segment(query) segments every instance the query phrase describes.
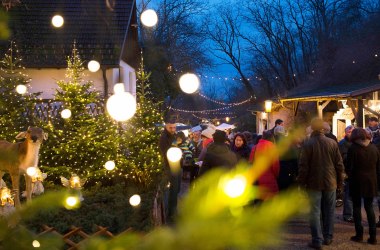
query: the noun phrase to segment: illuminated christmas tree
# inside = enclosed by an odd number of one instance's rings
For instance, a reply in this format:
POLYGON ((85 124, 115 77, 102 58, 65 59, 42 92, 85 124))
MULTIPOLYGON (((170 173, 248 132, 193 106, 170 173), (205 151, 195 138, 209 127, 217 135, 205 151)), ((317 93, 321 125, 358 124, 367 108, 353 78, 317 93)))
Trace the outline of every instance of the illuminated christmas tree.
POLYGON ((10 47, 4 57, 0 62, 1 67, 0 70, 0 139, 5 139, 9 141, 15 141, 15 137, 19 132, 24 131, 30 126, 34 125, 32 117, 33 109, 38 93, 32 94, 27 92, 30 90, 30 78, 22 72, 26 69, 22 65, 22 59, 19 55, 17 47, 15 43, 12 41, 10 47), (21 92, 22 90, 26 91, 25 93, 21 92), (15 90, 18 89, 20 93, 15 90))
POLYGON ((149 81, 150 73, 145 72, 144 67, 143 59, 141 56, 141 62, 137 74, 137 109, 135 114, 126 124, 123 139, 123 144, 128 152, 127 157, 129 168, 127 169, 128 173, 125 173, 129 179, 134 181, 135 183, 144 187, 148 187, 156 184, 157 178, 162 172, 162 160, 159 152, 158 145, 160 134, 160 129, 157 125, 162 124, 163 120, 162 114, 159 110, 159 103, 151 99, 150 93, 149 89, 150 85, 149 81))
POLYGON ((43 147, 40 160, 41 164, 46 170, 48 177, 58 180, 60 176, 70 177, 71 174, 76 174, 82 178, 87 178, 89 184, 100 181, 105 181, 112 178, 115 172, 113 171, 108 172, 104 167, 105 163, 110 160, 116 160, 119 148, 119 140, 117 124, 110 119, 102 110, 102 100, 99 92, 95 90, 91 81, 84 81, 84 67, 77 50, 74 45, 71 56, 67 60, 68 66, 66 72, 67 81, 61 80, 57 82, 58 88, 56 91, 54 101, 61 104, 61 110, 67 109, 71 111, 71 117, 64 119, 59 115, 53 118, 45 128, 49 134, 49 138, 43 147))

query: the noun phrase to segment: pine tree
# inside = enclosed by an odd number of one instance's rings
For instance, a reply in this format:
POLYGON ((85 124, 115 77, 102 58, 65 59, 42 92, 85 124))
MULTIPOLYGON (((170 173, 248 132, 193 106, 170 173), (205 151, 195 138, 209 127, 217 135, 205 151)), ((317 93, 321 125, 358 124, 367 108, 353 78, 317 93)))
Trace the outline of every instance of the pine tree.
POLYGON ((144 63, 141 55, 141 60, 137 75, 137 109, 135 115, 126 124, 126 128, 124 131, 123 143, 128 151, 127 158, 129 168, 125 170, 130 172, 125 174, 138 185, 147 188, 154 186, 159 181, 159 177, 162 172, 162 160, 159 152, 158 145, 160 134, 159 129, 157 125, 162 124, 163 120, 163 116, 159 110, 159 104, 151 99, 149 90, 150 86, 149 80, 150 74, 144 70, 144 63))
POLYGON ((23 72, 25 69, 22 65, 22 59, 18 52, 17 45, 13 42, 11 42, 10 46, 4 57, 0 62, 1 67, 0 70, 0 138, 10 141, 15 141, 15 137, 19 132, 24 131, 30 126, 34 125, 33 119, 33 107, 39 93, 30 93, 20 94, 16 92, 16 87, 19 85, 23 85, 30 90, 30 78, 23 72))
POLYGON ((95 90, 91 81, 83 81, 84 71, 83 63, 79 56, 74 43, 72 54, 67 60, 68 66, 66 72, 67 81, 61 80, 57 82, 58 88, 54 96, 55 101, 60 103, 62 109, 70 109, 72 116, 68 119, 64 119, 59 115, 51 120, 46 127, 49 133, 49 138, 45 146, 43 147, 40 161, 48 173, 48 177, 51 176, 57 180, 59 176, 69 177, 73 174, 76 174, 82 178, 87 178, 89 184, 100 181, 106 181, 114 176, 115 171, 108 172, 104 167, 105 162, 112 160, 116 160, 119 148, 119 140, 117 124, 110 119, 105 113, 100 111, 102 100, 99 92, 95 90), (95 107, 98 112, 94 114, 90 112, 90 109, 95 107))

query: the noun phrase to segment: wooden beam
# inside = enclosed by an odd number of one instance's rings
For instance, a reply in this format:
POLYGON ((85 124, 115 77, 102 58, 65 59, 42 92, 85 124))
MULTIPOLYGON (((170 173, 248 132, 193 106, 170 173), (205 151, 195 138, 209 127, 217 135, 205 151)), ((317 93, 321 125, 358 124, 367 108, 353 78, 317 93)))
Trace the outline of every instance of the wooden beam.
POLYGON ((293 102, 293 112, 294 116, 296 116, 298 111, 299 106, 299 102, 297 101, 295 102, 293 102))
POLYGON ((364 114, 363 109, 364 111, 363 99, 359 98, 358 101, 358 110, 357 114, 358 114, 357 126, 359 127, 363 127, 364 123, 363 125, 363 112, 364 114))
POLYGON ((321 104, 320 103, 319 105, 320 101, 317 101, 318 117, 322 119, 323 119, 323 110, 331 101, 332 100, 327 100, 321 104))
POLYGON ((379 113, 375 111, 370 108, 363 106, 363 110, 364 109, 375 115, 379 118, 380 117, 380 113, 379 113))
POLYGON ((348 105, 351 109, 355 117, 355 120, 358 121, 358 116, 355 103, 354 102, 350 97, 348 100, 347 98, 347 103, 348 105))

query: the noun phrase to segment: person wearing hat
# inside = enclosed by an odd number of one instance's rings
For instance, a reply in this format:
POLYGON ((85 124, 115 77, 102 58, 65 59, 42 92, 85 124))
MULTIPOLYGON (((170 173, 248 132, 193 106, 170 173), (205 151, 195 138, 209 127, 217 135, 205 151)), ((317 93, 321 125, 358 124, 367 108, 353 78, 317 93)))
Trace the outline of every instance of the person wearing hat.
POLYGON ((312 132, 309 139, 305 141, 301 150, 298 175, 297 179, 300 186, 306 189, 309 197, 311 208, 309 214, 309 219, 312 241, 308 246, 315 249, 322 249, 322 244, 329 245, 332 243, 333 237, 335 215, 336 193, 337 189, 343 189, 344 171, 343 161, 337 143, 329 138, 325 137, 323 120, 319 118, 314 118, 311 122, 311 126, 312 132))
POLYGON ((237 158, 236 154, 232 152, 226 143, 227 139, 226 131, 216 130, 213 135, 213 142, 208 147, 201 167, 199 173, 200 176, 212 169, 219 167, 230 169, 234 167, 237 163, 237 158))

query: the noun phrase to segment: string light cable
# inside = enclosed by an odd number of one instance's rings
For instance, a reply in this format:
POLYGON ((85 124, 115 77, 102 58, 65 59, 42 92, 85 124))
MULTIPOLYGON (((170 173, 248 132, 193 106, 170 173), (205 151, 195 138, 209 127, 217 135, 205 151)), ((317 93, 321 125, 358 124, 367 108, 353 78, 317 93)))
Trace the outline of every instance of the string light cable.
POLYGON ((239 102, 231 103, 227 103, 216 100, 206 96, 206 95, 199 93, 198 94, 198 95, 205 99, 214 103, 215 103, 226 106, 239 106, 249 102, 253 99, 255 99, 255 97, 252 97, 252 96, 245 100, 239 102))

